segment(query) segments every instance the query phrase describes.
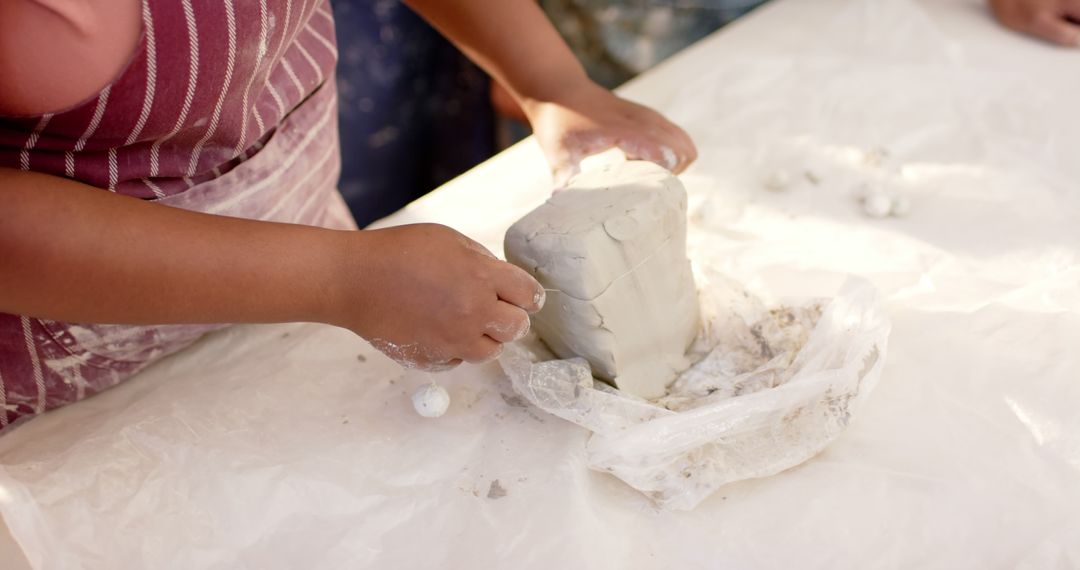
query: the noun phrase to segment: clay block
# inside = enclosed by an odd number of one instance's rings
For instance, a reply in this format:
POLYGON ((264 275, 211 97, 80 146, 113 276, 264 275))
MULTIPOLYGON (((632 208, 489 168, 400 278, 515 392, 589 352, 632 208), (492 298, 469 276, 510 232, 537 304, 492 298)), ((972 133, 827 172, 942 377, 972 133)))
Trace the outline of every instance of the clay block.
POLYGON ((533 317, 533 328, 560 358, 580 356, 588 360, 596 377, 609 381, 623 391, 646 398, 656 398, 687 364, 685 353, 699 329, 699 306, 690 265, 686 255, 686 192, 678 179, 662 168, 651 163, 634 161, 609 166, 577 176, 567 187, 513 225, 505 236, 506 259, 530 272, 548 290, 545 308, 533 317))

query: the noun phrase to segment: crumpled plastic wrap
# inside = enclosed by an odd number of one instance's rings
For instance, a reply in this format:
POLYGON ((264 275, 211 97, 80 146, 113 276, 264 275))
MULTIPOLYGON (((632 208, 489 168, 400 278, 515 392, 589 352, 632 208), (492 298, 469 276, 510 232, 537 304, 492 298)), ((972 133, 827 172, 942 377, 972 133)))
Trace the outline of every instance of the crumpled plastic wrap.
POLYGON ((815 456, 848 425, 878 382, 885 359, 889 325, 875 289, 865 281, 852 279, 823 308, 817 303, 768 309, 750 293, 722 280, 706 280, 702 290, 704 327, 693 350, 698 352, 698 362, 674 381, 665 397, 653 403, 624 393, 592 378, 588 363, 581 359, 533 361, 535 356, 519 344, 511 347, 499 361, 517 392, 538 408, 588 429, 593 434, 587 445, 589 467, 613 474, 667 509, 690 510, 726 483, 775 474, 815 456))

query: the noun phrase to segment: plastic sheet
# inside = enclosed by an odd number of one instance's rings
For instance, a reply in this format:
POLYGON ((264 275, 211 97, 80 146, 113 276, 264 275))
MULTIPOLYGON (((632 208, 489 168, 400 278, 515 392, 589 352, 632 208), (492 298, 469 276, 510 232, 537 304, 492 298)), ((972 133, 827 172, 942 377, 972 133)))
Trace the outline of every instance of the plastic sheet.
MULTIPOLYGON (((432 420, 416 416, 408 396, 429 378, 405 374, 346 331, 312 325, 240 327, 218 333, 102 395, 38 418, 0 437, 0 512, 36 569, 548 568, 693 569, 971 568, 1071 569, 1080 566, 1080 280, 1080 162, 1077 158, 1080 53, 1044 46, 1000 30, 978 2, 882 0, 780 0, 661 69, 629 93, 679 117, 699 142, 702 158, 683 178, 691 198, 690 255, 695 264, 731 277, 757 296, 773 299, 833 297, 851 273, 868 279, 881 294, 892 326, 887 363, 872 395, 840 436, 814 458, 776 475, 726 484, 691 511, 663 511, 617 478, 589 469, 588 430, 545 414, 514 392, 498 365, 460 368, 437 378, 453 399, 446 415, 432 420), (908 217, 870 220, 862 214, 852 188, 881 174, 862 160, 875 147, 889 150, 912 206, 908 217), (777 161, 794 172, 790 189, 776 193, 762 187, 777 161)), ((525 144, 416 205, 394 221, 441 221, 497 247, 509 223, 544 199, 542 158, 535 146, 525 144)))
POLYGON ((644 401, 593 379, 588 363, 583 360, 539 360, 519 346, 512 346, 500 360, 516 391, 537 407, 592 431, 588 446, 589 467, 613 474, 652 499, 663 508, 690 510, 725 484, 753 477, 769 476, 794 466, 817 454, 849 424, 876 384, 885 361, 889 325, 872 285, 853 279, 830 301, 769 307, 734 284, 700 278, 704 325, 694 348, 698 362, 672 383, 668 395, 654 402, 644 401))

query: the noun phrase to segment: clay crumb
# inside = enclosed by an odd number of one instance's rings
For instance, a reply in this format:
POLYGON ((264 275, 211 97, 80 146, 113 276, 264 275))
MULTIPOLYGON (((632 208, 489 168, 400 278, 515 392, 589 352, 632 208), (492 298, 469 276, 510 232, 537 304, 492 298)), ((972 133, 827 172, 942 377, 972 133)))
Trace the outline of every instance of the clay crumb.
POLYGON ((506 496, 507 492, 505 488, 504 489, 497 478, 490 483, 489 489, 487 494, 487 498, 492 499, 499 499, 506 496))
POLYGON ((506 404, 513 407, 527 408, 528 404, 521 397, 516 395, 510 396, 504 393, 500 393, 501 397, 506 404))

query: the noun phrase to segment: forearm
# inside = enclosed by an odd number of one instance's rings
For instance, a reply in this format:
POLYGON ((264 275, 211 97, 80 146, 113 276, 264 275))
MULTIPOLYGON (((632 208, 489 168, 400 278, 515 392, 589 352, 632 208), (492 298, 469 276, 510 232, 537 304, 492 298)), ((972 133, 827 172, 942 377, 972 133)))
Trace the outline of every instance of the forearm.
POLYGON ((0 311, 66 321, 129 324, 271 322, 325 320, 334 273, 334 255, 343 232, 293 225, 262 222, 197 213, 121 196, 58 177, 0 169, 0 311))
POLYGON ((536 2, 532 0, 407 0, 408 4, 470 56, 473 60, 507 88, 520 103, 555 100, 568 88, 587 81, 585 71, 536 2))
POLYGON ((616 146, 622 149, 628 158, 650 160, 679 174, 696 159, 697 152, 691 139, 683 130, 652 110, 622 99, 590 80, 581 65, 545 15, 535 0, 404 0, 455 43, 511 93, 529 122, 559 186, 577 171, 582 158, 616 146))

